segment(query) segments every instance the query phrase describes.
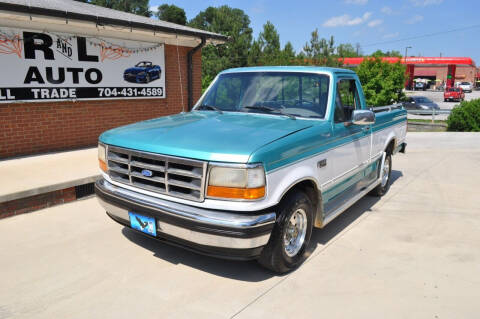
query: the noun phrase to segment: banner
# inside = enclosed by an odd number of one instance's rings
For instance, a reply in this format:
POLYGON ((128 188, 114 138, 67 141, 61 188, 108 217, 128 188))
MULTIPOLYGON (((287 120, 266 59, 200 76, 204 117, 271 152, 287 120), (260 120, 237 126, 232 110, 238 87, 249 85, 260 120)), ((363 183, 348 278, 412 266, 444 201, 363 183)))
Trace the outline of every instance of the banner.
POLYGON ((44 32, 0 27, 0 102, 25 101, 78 100, 87 99, 165 98, 165 69, 164 48, 162 44, 149 43, 127 40, 78 36, 72 34, 44 32))

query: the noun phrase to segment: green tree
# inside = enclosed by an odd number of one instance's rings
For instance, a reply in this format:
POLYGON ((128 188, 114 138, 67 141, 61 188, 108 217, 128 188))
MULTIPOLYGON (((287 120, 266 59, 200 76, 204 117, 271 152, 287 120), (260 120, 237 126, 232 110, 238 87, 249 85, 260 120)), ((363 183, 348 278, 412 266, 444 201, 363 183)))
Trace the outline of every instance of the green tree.
POLYGON ((144 16, 150 17, 152 13, 149 9, 149 0, 90 0, 89 3, 100 6, 112 9, 126 12, 144 16))
POLYGON ((402 101, 405 97, 403 91, 405 80, 405 66, 399 63, 400 62, 394 63, 383 62, 380 57, 370 57, 365 59, 358 67, 356 70, 363 88, 367 104, 371 106, 378 106, 387 105, 396 102, 402 101))
POLYGON ((293 46, 289 40, 285 45, 283 50, 281 51, 280 55, 281 63, 279 64, 284 65, 290 65, 294 63, 295 62, 296 54, 295 50, 294 50, 293 46))
POLYGON ((174 23, 182 25, 185 25, 187 21, 186 14, 183 8, 178 7, 175 5, 162 4, 162 5, 158 7, 158 11, 155 14, 160 20, 174 23))
POLYGON ((341 61, 339 61, 338 57, 335 53, 336 49, 335 46, 334 37, 332 36, 328 39, 323 38, 319 38, 318 29, 316 29, 311 33, 311 37, 310 41, 305 44, 303 48, 303 52, 306 59, 298 62, 305 64, 310 64, 322 66, 332 66, 334 67, 342 65, 341 61))
POLYGON ((249 17, 241 10, 224 5, 220 7, 209 7, 204 11, 201 12, 188 23, 189 26, 196 28, 218 33, 229 36, 230 40, 225 44, 216 46, 208 45, 202 49, 202 86, 204 90, 217 74, 224 69, 235 67, 242 67, 248 65, 248 54, 252 45, 252 31, 249 17))
POLYGON ((375 57, 402 57, 401 53, 400 52, 395 50, 389 51, 387 51, 383 52, 383 51, 379 49, 372 53, 371 55, 375 57))
POLYGON ((345 44, 341 44, 336 47, 336 55, 337 53, 338 57, 344 58, 342 57, 358 57, 359 55, 357 52, 358 47, 356 48, 354 48, 352 44, 347 43, 345 44))
POLYGON ((268 20, 263 26, 263 30, 259 34, 258 39, 254 41, 253 46, 252 44, 253 49, 251 52, 252 58, 248 59, 252 63, 249 65, 277 65, 282 64, 282 51, 280 45, 280 37, 274 25, 268 20))

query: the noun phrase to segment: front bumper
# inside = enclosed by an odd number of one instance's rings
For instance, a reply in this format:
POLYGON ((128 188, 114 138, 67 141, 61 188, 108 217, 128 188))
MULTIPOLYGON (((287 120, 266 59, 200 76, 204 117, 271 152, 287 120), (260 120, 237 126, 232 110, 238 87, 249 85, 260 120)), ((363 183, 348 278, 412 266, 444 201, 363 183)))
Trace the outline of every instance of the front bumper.
POLYGON ((129 211, 155 218, 157 226, 157 238, 204 254, 233 259, 253 259, 259 256, 263 248, 268 241, 275 222, 276 214, 272 211, 248 212, 243 213, 205 209, 164 200, 125 189, 114 185, 102 178, 95 183, 95 192, 100 203, 105 209, 110 217, 121 224, 130 227, 129 211))

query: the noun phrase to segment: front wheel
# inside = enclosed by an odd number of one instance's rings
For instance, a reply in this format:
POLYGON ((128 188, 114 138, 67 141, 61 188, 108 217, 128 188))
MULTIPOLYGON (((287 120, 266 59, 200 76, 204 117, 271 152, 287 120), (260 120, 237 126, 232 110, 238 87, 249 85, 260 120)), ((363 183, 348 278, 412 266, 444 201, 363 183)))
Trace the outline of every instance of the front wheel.
POLYGON ((392 162, 392 158, 391 154, 386 153, 385 160, 383 166, 383 171, 381 171, 382 175, 381 181, 379 185, 370 192, 371 195, 376 196, 382 196, 388 191, 390 184, 391 174, 392 162))
POLYGON ((263 266, 277 273, 285 273, 298 267, 306 259, 306 252, 311 236, 313 225, 313 206, 309 197, 303 191, 297 191, 288 195, 279 205, 279 217, 278 217, 268 243, 263 250, 258 262, 263 266))

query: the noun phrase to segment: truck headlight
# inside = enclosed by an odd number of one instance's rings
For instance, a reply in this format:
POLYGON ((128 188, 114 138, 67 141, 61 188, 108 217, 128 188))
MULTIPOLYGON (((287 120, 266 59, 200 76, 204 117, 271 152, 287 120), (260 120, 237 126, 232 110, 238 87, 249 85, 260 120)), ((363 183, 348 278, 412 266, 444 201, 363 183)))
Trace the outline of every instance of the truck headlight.
POLYGON ((106 155, 106 149, 105 145, 101 144, 98 144, 98 153, 99 165, 102 170, 102 171, 107 172, 106 155))
POLYGON ((246 167, 224 166, 216 166, 214 165, 210 167, 207 190, 207 197, 218 198, 253 200, 263 198, 265 195, 265 172, 263 166, 259 165, 247 165, 246 167))

